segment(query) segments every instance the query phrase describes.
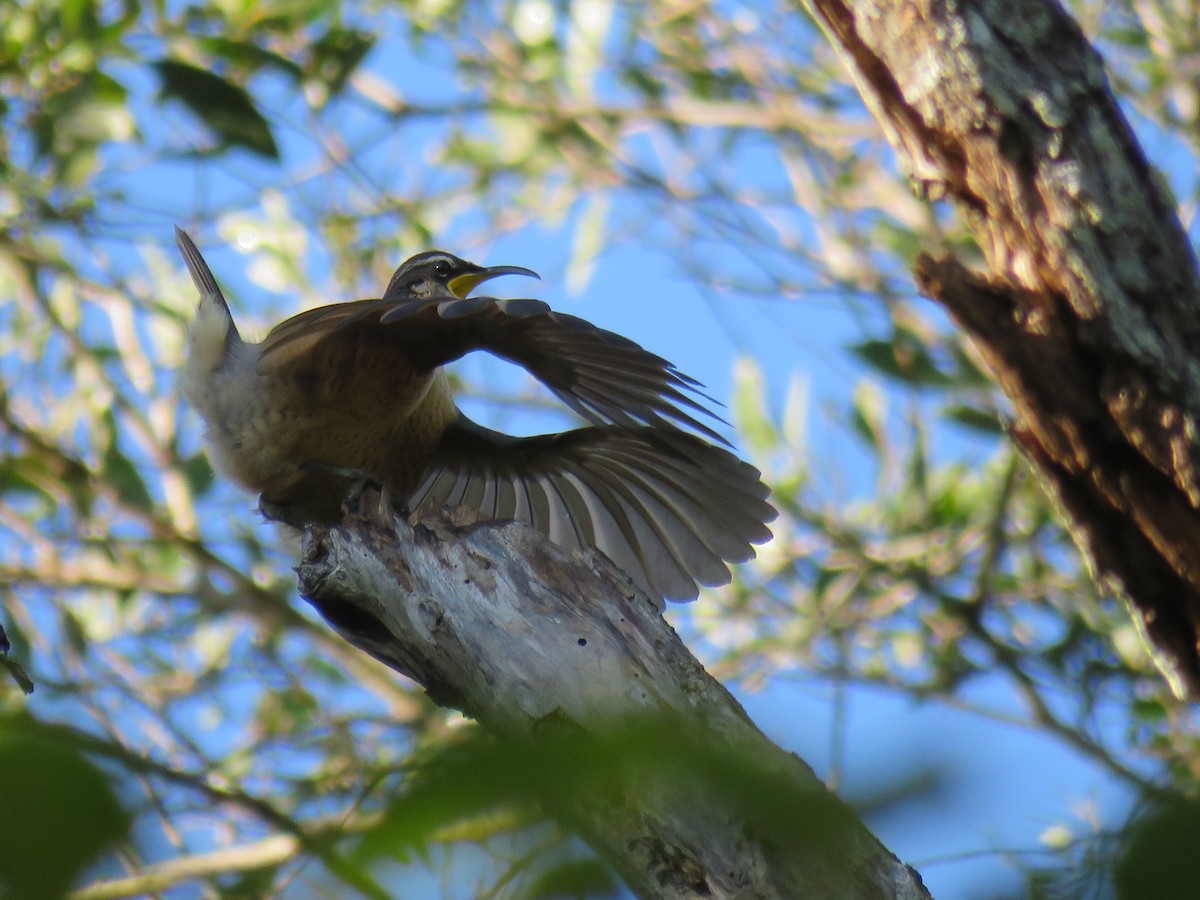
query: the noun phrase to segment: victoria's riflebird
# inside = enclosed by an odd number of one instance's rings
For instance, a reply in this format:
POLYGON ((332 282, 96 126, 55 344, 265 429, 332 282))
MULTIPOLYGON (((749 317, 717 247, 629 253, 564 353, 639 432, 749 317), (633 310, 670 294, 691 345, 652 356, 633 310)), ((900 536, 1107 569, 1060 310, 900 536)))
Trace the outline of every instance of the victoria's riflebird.
POLYGON ((263 508, 292 526, 338 521, 346 494, 365 479, 379 484, 415 512, 438 506, 468 505, 490 520, 523 520, 566 548, 598 547, 655 600, 694 598, 698 585, 725 584, 731 577, 726 563, 746 561, 771 534, 766 524, 776 516, 757 470, 717 444, 728 444, 703 417, 719 420, 703 405, 698 383, 634 342, 534 300, 467 296, 480 283, 501 275, 536 273, 514 266, 481 267, 440 251, 421 252, 398 268, 381 298, 338 303, 303 312, 277 325, 259 344, 242 339, 212 272, 186 232, 176 228, 176 240, 201 297, 190 331, 180 387, 205 423, 214 467, 261 496, 263 508), (485 350, 524 367, 589 424, 560 434, 514 437, 481 427, 459 412, 442 366, 474 350, 485 350))

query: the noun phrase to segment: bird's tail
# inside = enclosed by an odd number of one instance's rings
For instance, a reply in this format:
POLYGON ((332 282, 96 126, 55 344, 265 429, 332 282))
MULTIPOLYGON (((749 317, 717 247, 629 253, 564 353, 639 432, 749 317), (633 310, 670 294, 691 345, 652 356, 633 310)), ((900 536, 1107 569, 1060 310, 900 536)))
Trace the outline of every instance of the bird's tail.
POLYGON ((213 306, 222 313, 226 323, 226 331, 231 341, 241 340, 225 297, 212 272, 202 255, 188 234, 177 225, 174 230, 177 246, 186 264, 194 284, 201 296, 200 303, 202 312, 207 306, 213 306))

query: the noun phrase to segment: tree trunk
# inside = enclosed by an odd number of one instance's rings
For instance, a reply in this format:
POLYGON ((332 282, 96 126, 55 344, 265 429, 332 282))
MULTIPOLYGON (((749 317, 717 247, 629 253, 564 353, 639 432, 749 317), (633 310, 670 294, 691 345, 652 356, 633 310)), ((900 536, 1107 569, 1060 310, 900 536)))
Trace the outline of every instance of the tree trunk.
POLYGON ((949 196, 966 214, 988 265, 987 274, 971 273, 950 256, 921 255, 914 266, 919 288, 943 305, 973 340, 1015 408, 1012 434, 1069 517, 1074 536, 1105 584, 1129 602, 1176 694, 1200 696, 1200 445, 1200 299, 1195 258, 1166 187, 1144 157, 1109 86, 1102 62, 1069 15, 1053 0, 964 0, 959 3, 804 0, 837 49, 914 184, 935 200, 949 196))
POLYGON ((758 731, 729 692, 705 672, 651 602, 604 556, 594 551, 581 555, 558 548, 523 523, 472 523, 435 516, 410 526, 367 493, 368 514, 352 514, 337 528, 308 530, 300 569, 300 591, 345 638, 421 684, 437 703, 463 710, 501 740, 536 753, 540 745, 567 735, 555 789, 538 794, 548 812, 586 839, 642 898, 928 898, 918 874, 891 855, 797 757, 774 746, 758 731), (606 757, 630 733, 643 741, 634 751, 606 757), (603 778, 585 770, 587 759, 605 758, 603 778))

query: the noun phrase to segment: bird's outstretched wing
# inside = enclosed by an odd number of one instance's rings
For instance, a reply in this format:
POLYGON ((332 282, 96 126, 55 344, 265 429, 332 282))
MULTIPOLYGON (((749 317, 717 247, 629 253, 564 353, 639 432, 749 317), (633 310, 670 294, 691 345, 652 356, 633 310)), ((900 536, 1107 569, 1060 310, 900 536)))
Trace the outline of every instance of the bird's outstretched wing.
POLYGON ((413 364, 432 369, 476 350, 488 351, 525 368, 589 423, 635 429, 646 426, 690 429, 723 445, 729 443, 702 418, 723 421, 701 402, 716 402, 700 391, 700 384, 636 343, 575 316, 554 312, 542 300, 475 297, 463 299, 366 300, 323 307, 290 318, 271 331, 260 347, 258 370, 263 375, 304 360, 309 353, 318 353, 331 341, 368 339, 387 343, 413 364))
POLYGON ((725 450, 678 431, 642 427, 632 430, 613 426, 579 429, 555 435, 516 438, 483 428, 464 416, 447 432, 435 455, 436 461, 408 502, 413 510, 461 505, 479 510, 485 520, 525 520, 566 549, 600 548, 652 598, 691 599, 698 594, 697 586, 726 584, 731 578, 726 562, 742 562, 755 556, 752 546, 771 538, 766 523, 777 515, 766 499, 768 491, 756 469, 725 450))

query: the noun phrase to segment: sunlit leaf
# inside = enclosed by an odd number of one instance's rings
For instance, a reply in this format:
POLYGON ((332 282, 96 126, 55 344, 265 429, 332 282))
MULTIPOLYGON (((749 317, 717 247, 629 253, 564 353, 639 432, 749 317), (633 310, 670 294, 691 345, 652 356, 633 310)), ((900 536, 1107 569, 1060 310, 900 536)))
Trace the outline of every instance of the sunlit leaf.
POLYGON ((96 26, 96 0, 61 0, 58 8, 65 33, 73 35, 89 35, 95 32, 96 26))
POLYGON ((750 357, 740 357, 734 368, 734 392, 732 404, 733 420, 741 436, 757 453, 765 454, 778 445, 779 436, 768 410, 765 379, 761 367, 750 357))
POLYGON ((886 425, 885 421, 886 401, 882 392, 874 382, 865 380, 860 382, 854 393, 851 424, 855 432, 870 446, 879 453, 886 444, 886 425))
POLYGON ((606 225, 610 210, 610 200, 606 194, 600 193, 587 198, 575 232, 566 278, 567 288, 575 294, 582 291, 591 277, 598 257, 606 242, 606 225))
POLYGON ((31 125, 35 151, 40 157, 54 160, 62 181, 73 186, 84 183, 95 169, 98 158, 97 148, 104 142, 126 140, 134 133, 133 118, 127 106, 127 92, 122 84, 104 72, 94 72, 65 90, 51 95, 32 117, 31 125))

